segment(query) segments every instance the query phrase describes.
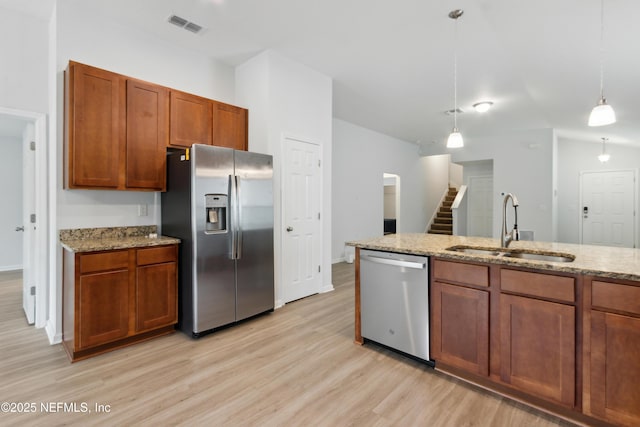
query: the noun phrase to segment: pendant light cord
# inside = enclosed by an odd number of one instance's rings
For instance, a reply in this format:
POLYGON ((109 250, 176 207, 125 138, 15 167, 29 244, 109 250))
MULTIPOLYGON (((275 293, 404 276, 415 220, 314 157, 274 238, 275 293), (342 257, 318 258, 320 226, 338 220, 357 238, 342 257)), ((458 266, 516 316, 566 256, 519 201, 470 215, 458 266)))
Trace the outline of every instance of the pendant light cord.
POLYGON ((457 28, 458 22, 458 18, 459 17, 455 18, 454 35, 454 128, 457 132, 457 46, 458 32, 457 28))
POLYGON ((603 87, 604 85, 604 0, 601 0, 601 20, 600 25, 601 23, 600 44, 600 85, 601 99, 604 99, 603 87))

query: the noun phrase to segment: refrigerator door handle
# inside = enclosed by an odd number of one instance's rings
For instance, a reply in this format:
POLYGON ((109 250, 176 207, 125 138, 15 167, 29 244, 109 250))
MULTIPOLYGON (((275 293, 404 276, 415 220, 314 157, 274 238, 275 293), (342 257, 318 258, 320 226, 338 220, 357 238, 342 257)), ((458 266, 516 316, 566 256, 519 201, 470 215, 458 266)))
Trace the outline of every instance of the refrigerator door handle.
POLYGON ((229 175, 229 188, 230 196, 229 200, 230 218, 229 223, 230 221, 230 233, 231 237, 229 259, 236 259, 237 249, 237 232, 236 234, 237 214, 236 212, 237 208, 237 194, 236 179, 235 175, 229 175))
POLYGON ((236 259, 242 259, 243 239, 243 233, 241 220, 242 218, 242 212, 241 193, 242 189, 241 182, 241 177, 235 175, 236 187, 236 214, 237 214, 235 231, 236 230, 236 259))

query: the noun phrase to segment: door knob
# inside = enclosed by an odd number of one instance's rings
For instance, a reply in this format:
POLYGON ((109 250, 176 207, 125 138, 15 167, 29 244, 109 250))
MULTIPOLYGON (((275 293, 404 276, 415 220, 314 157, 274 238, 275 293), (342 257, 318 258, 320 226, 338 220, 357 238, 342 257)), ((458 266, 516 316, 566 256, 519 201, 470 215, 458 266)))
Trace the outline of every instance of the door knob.
POLYGON ((24 226, 19 226, 21 227, 16 227, 15 231, 23 231, 23 233, 25 229, 24 226))
POLYGON ((289 226, 286 228, 287 233, 288 232, 289 232, 293 231, 293 227, 289 226))

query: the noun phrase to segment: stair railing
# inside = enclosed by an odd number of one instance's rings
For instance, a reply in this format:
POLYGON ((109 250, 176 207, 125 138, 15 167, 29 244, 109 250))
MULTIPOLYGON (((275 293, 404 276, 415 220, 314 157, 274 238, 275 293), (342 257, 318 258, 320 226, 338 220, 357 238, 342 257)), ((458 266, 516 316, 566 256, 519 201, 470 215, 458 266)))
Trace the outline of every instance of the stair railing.
POLYGON ((451 207, 452 215, 452 235, 460 235, 464 236, 467 235, 467 198, 465 197, 467 188, 467 185, 461 185, 451 207))

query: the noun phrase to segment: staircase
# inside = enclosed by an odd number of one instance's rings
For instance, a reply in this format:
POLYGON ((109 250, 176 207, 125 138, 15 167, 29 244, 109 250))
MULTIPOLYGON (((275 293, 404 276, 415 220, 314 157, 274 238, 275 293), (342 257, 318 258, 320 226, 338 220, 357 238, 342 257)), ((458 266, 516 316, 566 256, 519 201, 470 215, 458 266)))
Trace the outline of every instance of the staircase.
POLYGON ((428 231, 431 234, 438 234, 453 235, 452 230, 453 224, 451 206, 457 194, 457 190, 455 188, 449 187, 448 192, 443 201, 428 231))

